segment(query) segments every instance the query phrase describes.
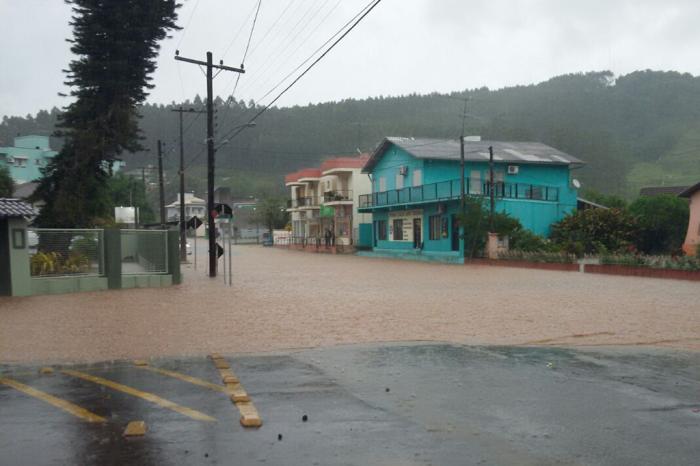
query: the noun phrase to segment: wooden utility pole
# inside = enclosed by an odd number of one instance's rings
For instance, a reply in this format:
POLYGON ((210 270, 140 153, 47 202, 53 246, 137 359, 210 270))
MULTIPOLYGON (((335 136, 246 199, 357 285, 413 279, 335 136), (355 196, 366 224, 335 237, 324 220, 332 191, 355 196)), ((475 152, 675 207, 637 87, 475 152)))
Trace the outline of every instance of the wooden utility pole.
POLYGON ((465 165, 464 142, 464 137, 462 134, 460 137, 460 211, 462 215, 465 215, 465 165))
POLYGON ((177 109, 171 109, 171 111, 179 113, 179 141, 180 149, 179 172, 179 178, 180 184, 179 188, 180 210, 179 220, 180 232, 180 261, 186 261, 187 257, 186 248, 186 224, 187 220, 185 217, 185 178, 184 155, 183 124, 183 113, 197 113, 201 114, 207 112, 201 111, 196 111, 192 108, 186 110, 181 106, 177 109))
POLYGON ((209 245, 209 277, 216 277, 217 273, 217 266, 216 229, 214 221, 214 194, 215 172, 215 158, 213 116, 213 69, 215 68, 220 71, 230 71, 240 73, 245 73, 243 68, 236 68, 224 66, 222 61, 217 65, 212 64, 212 52, 206 52, 206 62, 182 57, 179 56, 179 51, 176 51, 175 60, 181 61, 197 65, 206 67, 207 101, 207 200, 208 243, 209 245))
POLYGON ((494 223, 493 225, 495 205, 494 174, 493 151, 493 147, 489 145, 489 184, 490 204, 489 227, 489 232, 493 232, 494 223))
POLYGON ((160 216, 161 228, 165 230, 166 220, 164 198, 164 190, 163 169, 163 165, 162 144, 160 138, 157 142, 158 161, 159 183, 159 198, 160 216))

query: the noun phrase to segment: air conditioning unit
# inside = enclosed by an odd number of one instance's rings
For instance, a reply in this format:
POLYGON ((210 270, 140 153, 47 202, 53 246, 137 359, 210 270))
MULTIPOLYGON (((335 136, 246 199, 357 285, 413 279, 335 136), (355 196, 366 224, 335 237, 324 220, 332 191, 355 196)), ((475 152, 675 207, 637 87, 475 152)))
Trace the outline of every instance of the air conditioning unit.
POLYGON ((517 175, 519 172, 519 166, 515 165, 508 165, 507 169, 507 173, 510 175, 517 175))
POLYGON ((399 174, 403 176, 406 176, 408 172, 408 167, 406 166, 403 166, 399 167, 399 174))

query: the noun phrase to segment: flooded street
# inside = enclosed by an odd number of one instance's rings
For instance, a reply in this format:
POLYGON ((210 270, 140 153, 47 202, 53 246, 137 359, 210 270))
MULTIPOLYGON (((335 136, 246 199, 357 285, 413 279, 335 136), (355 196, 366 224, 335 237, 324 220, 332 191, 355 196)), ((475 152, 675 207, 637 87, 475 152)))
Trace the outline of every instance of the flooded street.
POLYGON ((574 346, 645 345, 700 350, 699 284, 691 282, 482 266, 463 266, 316 254, 252 246, 236 246, 233 251, 233 287, 224 284, 222 276, 212 279, 205 276, 205 252, 200 242, 197 271, 192 264, 183 265, 184 284, 171 288, 109 291, 22 298, 0 298, 0 358, 1 362, 62 361, 86 362, 125 358, 200 355, 211 351, 239 353, 389 341, 432 341, 471 344, 574 346))

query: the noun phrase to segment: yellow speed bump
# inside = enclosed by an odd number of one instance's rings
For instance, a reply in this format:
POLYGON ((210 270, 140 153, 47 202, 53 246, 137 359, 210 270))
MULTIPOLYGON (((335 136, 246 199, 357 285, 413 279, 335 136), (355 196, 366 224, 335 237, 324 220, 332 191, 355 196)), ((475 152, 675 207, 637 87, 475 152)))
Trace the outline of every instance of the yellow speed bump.
POLYGON ((238 378, 230 367, 226 360, 220 357, 213 357, 218 355, 215 353, 209 356, 218 370, 232 401, 239 410, 240 414, 240 422, 245 427, 258 427, 263 424, 259 415, 249 396, 241 384, 238 378))
POLYGON ((145 435, 147 428, 145 421, 130 421, 127 425, 124 431, 123 435, 128 437, 131 436, 141 436, 145 435))
POLYGON ((162 407, 179 413, 193 419, 201 421, 216 422, 216 419, 196 410, 180 405, 151 393, 145 392, 113 381, 79 371, 71 370, 65 370, 60 371, 64 374, 102 385, 127 394, 149 401, 162 407))
POLYGON ((8 386, 63 410, 71 414, 88 422, 99 423, 106 422, 106 419, 72 403, 26 385, 11 379, 0 377, 0 383, 8 386))
POLYGON ((148 366, 149 364, 147 360, 135 360, 133 361, 134 365, 139 366, 148 366))
POLYGON ((239 410, 240 414, 240 423, 245 427, 259 427, 262 425, 262 421, 257 410, 254 405, 250 402, 241 402, 235 404, 239 410))
POLYGON ((39 371, 40 374, 45 375, 50 375, 54 373, 54 369, 50 367, 42 367, 39 371))

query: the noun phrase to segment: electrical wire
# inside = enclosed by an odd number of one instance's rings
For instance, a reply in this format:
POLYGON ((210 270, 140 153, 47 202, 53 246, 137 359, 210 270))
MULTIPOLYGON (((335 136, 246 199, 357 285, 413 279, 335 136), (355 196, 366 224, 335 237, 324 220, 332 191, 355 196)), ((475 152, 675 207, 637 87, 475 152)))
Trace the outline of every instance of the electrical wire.
POLYGON ((183 28, 182 33, 178 42, 176 49, 179 49, 185 36, 187 30, 197 9, 200 0, 196 0, 196 2, 185 27, 183 28))
MULTIPOLYGON (((370 0, 358 13, 344 24, 341 28, 320 46, 305 60, 260 98, 256 101, 261 101, 269 95, 280 86, 292 75, 315 56, 320 51, 330 43, 335 38, 345 30, 351 24, 359 18, 365 11, 369 9, 374 0, 370 0)), ((243 112, 239 119, 234 122, 234 127, 238 125, 246 116, 251 114, 257 107, 250 107, 243 112)))
MULTIPOLYGON (((253 122, 266 111, 285 94, 302 78, 332 50, 378 5, 383 0, 374 0, 370 7, 339 37, 297 77, 270 102, 259 111, 255 115, 248 123, 249 124, 253 122)), ((230 139, 240 133, 246 127, 244 126, 237 130, 229 132, 223 139, 230 139)))

